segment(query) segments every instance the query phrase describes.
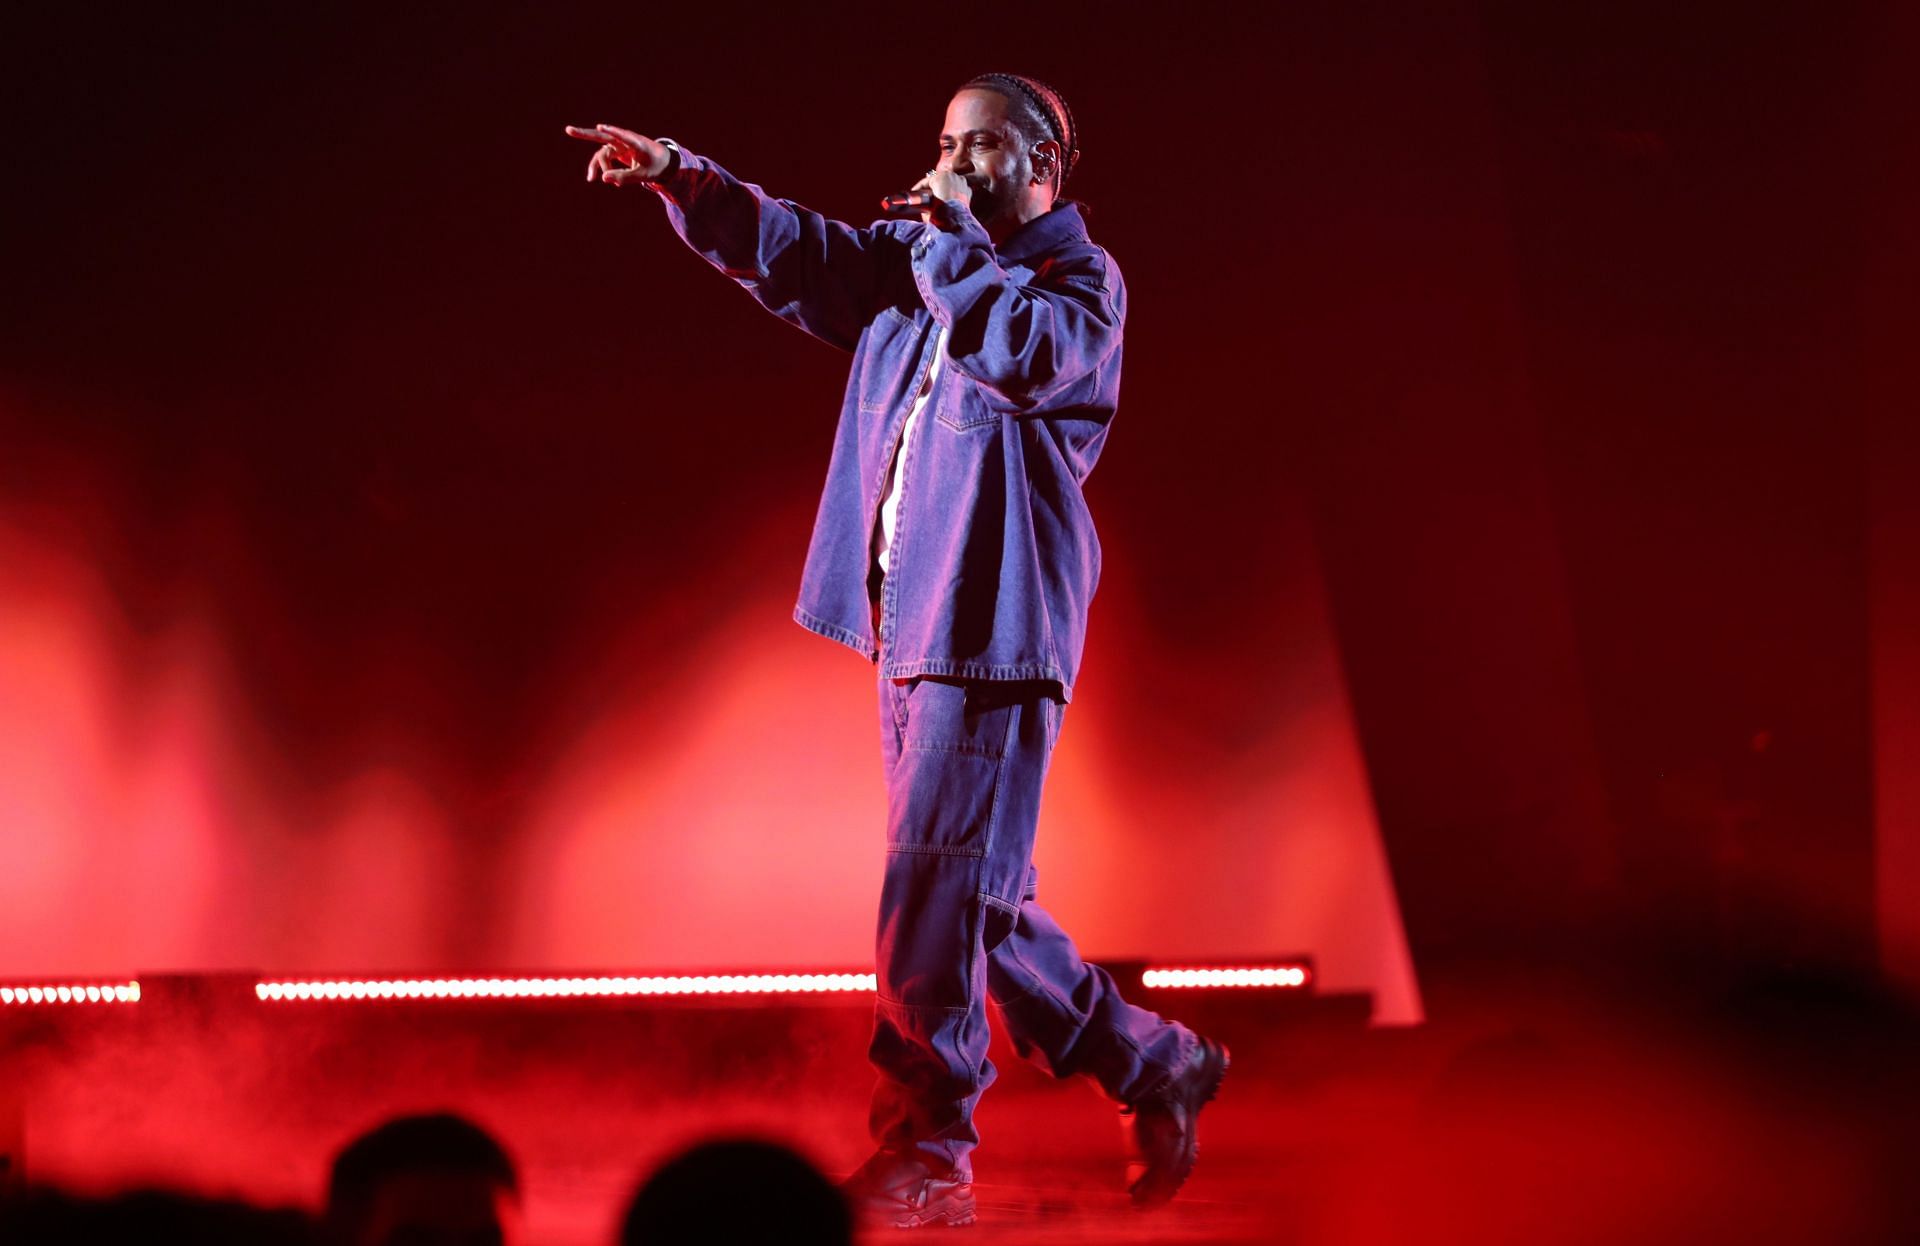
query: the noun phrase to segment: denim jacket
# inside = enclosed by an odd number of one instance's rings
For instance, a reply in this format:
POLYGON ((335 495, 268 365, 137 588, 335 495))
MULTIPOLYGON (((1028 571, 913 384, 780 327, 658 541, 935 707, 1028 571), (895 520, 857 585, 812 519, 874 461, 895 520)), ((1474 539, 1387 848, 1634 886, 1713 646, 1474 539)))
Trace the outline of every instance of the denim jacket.
POLYGON ((1070 200, 1020 227, 997 248, 972 213, 955 203, 944 226, 889 219, 858 229, 742 182, 711 160, 677 146, 677 163, 656 182, 672 226, 689 246, 780 318, 854 355, 794 616, 801 625, 879 662, 883 678, 931 675, 990 680, 1052 680, 1070 700, 1100 566, 1100 546, 1081 489, 1105 441, 1118 399, 1126 296, 1119 269, 1108 252, 1089 240, 1079 207, 1070 200), (876 610, 868 593, 872 535, 906 417, 931 365, 941 325, 950 329, 947 357, 905 453, 898 520, 876 610))

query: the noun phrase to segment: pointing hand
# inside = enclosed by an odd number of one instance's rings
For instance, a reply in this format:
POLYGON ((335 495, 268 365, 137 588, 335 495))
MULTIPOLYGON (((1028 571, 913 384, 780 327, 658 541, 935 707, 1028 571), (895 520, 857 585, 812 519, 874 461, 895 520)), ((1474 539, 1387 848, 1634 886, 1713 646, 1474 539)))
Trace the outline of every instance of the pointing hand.
POLYGON ((672 158, 670 149, 655 140, 626 129, 604 125, 583 128, 569 125, 564 130, 570 136, 600 145, 588 163, 586 178, 590 183, 597 175, 603 183, 616 186, 658 177, 665 172, 672 158))

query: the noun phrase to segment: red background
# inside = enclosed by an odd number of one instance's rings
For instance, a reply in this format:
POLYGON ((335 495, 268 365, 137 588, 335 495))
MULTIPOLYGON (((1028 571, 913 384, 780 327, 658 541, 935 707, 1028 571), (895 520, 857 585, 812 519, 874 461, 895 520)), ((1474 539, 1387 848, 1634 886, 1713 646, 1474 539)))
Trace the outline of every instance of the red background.
POLYGON ((847 360, 775 321, 677 242, 651 194, 587 185, 565 123, 609 122, 675 138, 774 192, 850 221, 926 167, 950 86, 989 67, 1037 73, 1071 98, 1086 135, 1075 189, 1130 285, 1128 373, 1112 442, 1088 489, 1108 561, 1041 831, 1042 893, 1096 957, 1317 956, 1329 988, 1376 990, 1385 1019, 1419 1015, 1407 947, 1425 972, 1490 957, 1655 951, 1669 963, 1911 964, 1916 938, 1913 619, 1920 618, 1906 350, 1914 314, 1912 19, 1874 5, 1488 5, 1437 18, 1409 6, 1120 8, 559 10, 98 15, 10 38, 4 332, 0 353, 0 973, 34 976, 166 968, 354 969, 857 964, 868 956, 882 809, 869 669, 787 622, 847 360))

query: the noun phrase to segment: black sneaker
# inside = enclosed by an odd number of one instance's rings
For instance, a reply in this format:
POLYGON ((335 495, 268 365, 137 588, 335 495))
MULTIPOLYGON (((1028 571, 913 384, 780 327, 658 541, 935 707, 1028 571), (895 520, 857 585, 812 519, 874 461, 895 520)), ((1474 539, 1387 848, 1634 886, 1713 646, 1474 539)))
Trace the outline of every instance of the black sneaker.
POLYGON ((1158 1088, 1121 1108, 1122 1128, 1128 1144, 1127 1178, 1133 1203, 1138 1208, 1158 1207, 1169 1201, 1191 1173, 1197 1156, 1197 1117, 1202 1106, 1215 1096, 1229 1064, 1229 1053, 1224 1046, 1203 1037, 1186 1065, 1158 1088))
POLYGON ((839 1186, 861 1221, 900 1229, 939 1225, 955 1227, 974 1224, 976 1209, 970 1173, 963 1171, 940 1173, 915 1156, 882 1149, 862 1166, 839 1186))

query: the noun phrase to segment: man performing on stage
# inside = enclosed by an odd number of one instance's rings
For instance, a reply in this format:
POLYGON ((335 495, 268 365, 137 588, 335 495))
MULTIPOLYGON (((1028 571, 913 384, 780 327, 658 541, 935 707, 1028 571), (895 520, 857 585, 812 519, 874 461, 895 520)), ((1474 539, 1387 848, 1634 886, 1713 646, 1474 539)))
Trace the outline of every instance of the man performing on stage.
POLYGON ((1059 195, 1080 154, 1074 116, 1058 93, 1033 78, 995 72, 964 83, 947 107, 937 166, 918 182, 918 216, 855 228, 766 193, 676 143, 605 125, 566 131, 598 145, 587 178, 657 191, 680 238, 779 317, 854 356, 794 618, 876 662, 889 813, 878 935, 876 1023, 869 1054, 880 1075, 869 1120, 879 1150, 844 1186, 865 1216, 902 1227, 972 1222, 973 1108, 995 1074, 988 1055, 987 991, 1000 1004, 1016 1048, 1061 1077, 1085 1073, 1119 1104, 1133 1154, 1128 1170, 1134 1202, 1144 1208, 1170 1200, 1195 1163, 1197 1113, 1216 1091, 1229 1061, 1224 1047, 1124 1000, 1109 974, 1084 962, 1069 938, 1036 902, 1032 855, 1042 784, 1079 663, 1101 554, 1081 487, 1102 449, 1118 399, 1126 292, 1113 258, 1089 240, 1079 205, 1059 195))

